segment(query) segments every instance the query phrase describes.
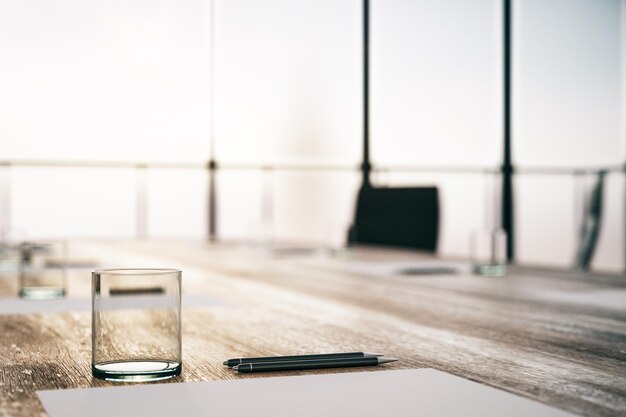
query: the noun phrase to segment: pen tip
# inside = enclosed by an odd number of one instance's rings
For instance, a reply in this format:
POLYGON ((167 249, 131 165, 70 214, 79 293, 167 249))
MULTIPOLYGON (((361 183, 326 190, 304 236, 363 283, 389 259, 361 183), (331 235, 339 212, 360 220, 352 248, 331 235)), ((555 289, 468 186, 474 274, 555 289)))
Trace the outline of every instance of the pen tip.
POLYGON ((223 362, 223 365, 228 365, 228 361, 227 360, 223 362))
POLYGON ((385 355, 383 354, 377 353, 363 352, 363 356, 368 357, 380 357, 385 355))
POLYGON ((231 368, 236 371, 237 371, 239 367, 239 365, 236 365, 231 368))
POLYGON ((378 361, 379 364, 383 364, 396 361, 399 360, 395 358, 391 358, 383 357, 384 358, 379 358, 378 361))

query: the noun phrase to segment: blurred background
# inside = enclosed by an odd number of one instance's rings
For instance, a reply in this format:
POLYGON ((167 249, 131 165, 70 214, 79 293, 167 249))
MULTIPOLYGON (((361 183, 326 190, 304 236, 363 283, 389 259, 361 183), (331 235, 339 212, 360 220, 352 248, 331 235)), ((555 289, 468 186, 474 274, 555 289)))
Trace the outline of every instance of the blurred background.
MULTIPOLYGON (((361 0, 109 0, 0 0, 0 228, 36 238, 185 238, 339 246, 345 244, 361 180, 363 124, 363 13, 361 0)), ((626 251, 626 0, 515 0, 511 2, 511 150, 513 170, 515 263, 564 268, 573 264, 591 192, 601 177, 603 184, 601 225, 592 270, 624 272, 626 251)), ((447 257, 468 257, 471 230, 497 228, 501 222, 503 154, 503 0, 374 0, 370 1, 369 116, 372 183, 377 186, 436 185, 441 198, 441 227, 437 253, 447 257)))

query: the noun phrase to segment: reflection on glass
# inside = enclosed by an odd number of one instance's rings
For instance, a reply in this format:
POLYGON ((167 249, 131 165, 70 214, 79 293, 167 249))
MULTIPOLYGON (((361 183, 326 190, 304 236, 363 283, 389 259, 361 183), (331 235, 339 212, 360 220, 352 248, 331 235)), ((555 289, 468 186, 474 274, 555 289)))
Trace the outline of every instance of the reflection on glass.
POLYGON ((64 297, 66 292, 65 288, 67 255, 67 242, 57 241, 55 242, 24 242, 19 245, 20 267, 19 273, 20 279, 20 288, 19 293, 20 297, 28 299, 52 299, 64 297))

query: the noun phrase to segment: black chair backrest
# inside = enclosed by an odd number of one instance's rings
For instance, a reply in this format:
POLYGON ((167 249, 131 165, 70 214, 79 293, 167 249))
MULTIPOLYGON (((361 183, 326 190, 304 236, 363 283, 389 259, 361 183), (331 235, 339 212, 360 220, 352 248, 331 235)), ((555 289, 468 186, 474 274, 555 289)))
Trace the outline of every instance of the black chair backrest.
POLYGON ((348 236, 348 244, 367 244, 385 246, 405 247, 434 252, 437 247, 439 228, 439 202, 437 187, 376 188, 372 187, 362 187, 358 194, 355 219, 348 236))

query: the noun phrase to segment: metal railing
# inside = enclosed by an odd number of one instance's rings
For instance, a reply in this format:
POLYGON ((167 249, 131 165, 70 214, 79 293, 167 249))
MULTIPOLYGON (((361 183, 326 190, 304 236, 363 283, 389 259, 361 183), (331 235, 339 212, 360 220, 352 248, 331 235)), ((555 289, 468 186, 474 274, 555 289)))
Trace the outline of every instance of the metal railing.
MULTIPOLYGON (((20 167, 59 168, 135 169, 135 237, 144 238, 148 236, 148 182, 147 169, 183 169, 206 170, 210 173, 222 170, 230 170, 272 172, 284 171, 303 172, 361 172, 361 164, 311 163, 300 162, 292 163, 243 163, 175 162, 153 161, 121 161, 75 160, 13 159, 9 160, 0 160, 0 222, 5 226, 11 224, 11 188, 10 169, 20 167)), ((501 175, 501 167, 467 166, 447 165, 449 166, 393 164, 379 165, 373 164, 372 173, 382 174, 395 172, 400 173, 490 175, 501 175)), ((581 177, 594 175, 600 172, 615 173, 626 173, 626 166, 616 165, 591 167, 527 167, 513 169, 514 175, 548 175, 581 177)), ((208 200, 217 200, 217 192, 208 190, 208 200)), ((216 201, 209 201, 208 207, 216 207, 216 201)))

